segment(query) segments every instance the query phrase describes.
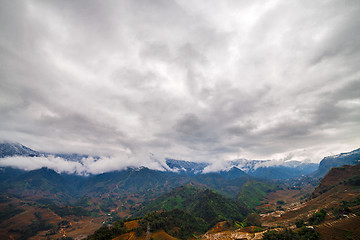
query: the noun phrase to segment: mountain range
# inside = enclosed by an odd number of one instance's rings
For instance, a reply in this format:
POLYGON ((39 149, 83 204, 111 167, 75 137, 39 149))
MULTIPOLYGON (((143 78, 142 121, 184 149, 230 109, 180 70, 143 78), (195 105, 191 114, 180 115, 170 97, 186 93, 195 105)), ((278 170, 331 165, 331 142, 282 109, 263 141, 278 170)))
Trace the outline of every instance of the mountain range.
MULTIPOLYGON (((231 198, 236 198, 241 190, 244 184, 255 179, 272 180, 280 180, 300 177, 306 174, 313 177, 322 177, 333 167, 345 165, 354 165, 360 162, 360 148, 351 152, 324 158, 317 169, 313 169, 317 164, 289 161, 282 165, 271 165, 269 161, 260 161, 239 159, 229 163, 227 169, 215 172, 204 173, 209 164, 170 159, 166 159, 166 171, 153 170, 145 167, 126 169, 86 176, 56 172, 52 169, 44 168, 27 171, 10 167, 0 167, 0 192, 7 192, 24 196, 35 196, 52 199, 59 201, 74 201, 81 196, 101 196, 105 194, 116 196, 134 194, 139 194, 143 202, 184 184, 194 183, 205 186, 231 198)), ((46 156, 50 154, 35 151, 20 144, 2 143, 0 147, 0 156, 4 157, 25 156, 30 162, 33 157, 46 156)), ((66 158, 69 161, 77 161, 81 158, 87 157, 87 155, 69 154, 52 154, 66 158)))
MULTIPOLYGON (((224 168, 213 172, 218 173, 228 179, 247 175, 258 178, 267 179, 276 179, 283 180, 310 174, 317 177, 323 177, 332 167, 336 167, 344 165, 354 165, 359 162, 360 156, 360 149, 358 149, 353 151, 332 156, 325 157, 319 164, 315 163, 297 161, 293 160, 287 161, 253 160, 239 159, 226 162, 224 168)), ((18 143, 0 143, 0 159, 2 158, 19 156, 26 157, 47 157, 52 156, 63 159, 66 161, 80 162, 82 159, 90 157, 89 155, 81 154, 65 154, 49 153, 36 151, 18 143)), ((163 172, 170 172, 177 173, 181 175, 202 175, 207 172, 210 165, 209 163, 202 163, 166 158, 164 163, 160 161, 158 162, 162 164, 163 172)), ((97 160, 101 158, 97 156, 91 156, 91 157, 97 160)))
MULTIPOLYGON (((326 196, 325 191, 332 192, 332 184, 325 180, 312 195, 308 194, 318 184, 318 179, 326 174, 332 166, 354 165, 359 162, 359 150, 324 158, 315 170, 312 164, 293 161, 287 161, 283 164, 261 161, 239 159, 229 162, 223 170, 208 172, 209 163, 199 163, 167 158, 165 161, 164 170, 160 171, 144 167, 130 168, 97 174, 81 175, 59 172, 45 167, 29 171, 6 166, 0 167, 0 209, 7 214, 0 215, 0 237, 12 232, 15 239, 21 239, 25 236, 33 236, 45 228, 55 229, 43 224, 45 218, 50 222, 59 221, 49 216, 58 216, 65 221, 71 221, 82 229, 84 223, 78 219, 97 223, 92 227, 99 228, 99 224, 112 224, 116 218, 141 217, 141 220, 134 220, 139 228, 139 234, 146 232, 146 223, 154 229, 165 230, 170 240, 172 236, 188 238, 195 231, 202 232, 220 221, 231 222, 230 226, 239 226, 243 223, 254 222, 254 219, 247 219, 248 214, 259 210, 260 204, 271 205, 267 202, 277 198, 276 209, 286 202, 280 199, 295 190, 297 198, 309 196, 314 203, 317 195, 326 196), (25 211, 31 222, 36 223, 36 227, 24 224, 21 229, 14 227, 14 218, 18 219, 20 211, 25 211), (192 219, 193 230, 185 230, 190 228, 186 219, 192 219), (168 225, 166 219, 173 219, 177 224, 168 225), (304 172, 311 172, 305 176, 304 172)), ((56 156, 71 161, 78 161, 89 156, 76 154, 52 154, 35 151, 20 144, 5 143, 0 145, 0 165, 4 158, 11 161, 11 157, 22 156, 27 162, 39 157, 56 156)), ((358 178, 355 170, 349 173, 346 184, 350 186, 357 186, 358 178)), ((96 234, 108 233, 105 228, 96 234)), ((341 170, 336 170, 337 177, 341 170)), ((60 230, 54 230, 58 235, 60 230)))
MULTIPOLYGON (((266 179, 286 179, 305 175, 315 171, 318 169, 318 164, 314 163, 297 161, 281 161, 259 160, 252 160, 240 159, 226 162, 223 168, 211 172, 216 172, 220 173, 224 176, 228 176, 232 175, 233 178, 240 174, 241 175, 247 174, 251 176, 266 179)), ((66 161, 79 162, 83 159, 89 158, 89 155, 79 154, 64 154, 40 152, 31 149, 18 143, 0 143, 0 158, 20 156, 25 157, 47 157, 51 156, 64 159, 66 161)), ((188 175, 198 175, 210 172, 208 168, 212 165, 208 163, 186 161, 166 158, 164 162, 158 161, 162 166, 164 172, 171 172, 188 175)), ((98 160, 101 158, 97 156, 91 156, 94 160, 98 160)))

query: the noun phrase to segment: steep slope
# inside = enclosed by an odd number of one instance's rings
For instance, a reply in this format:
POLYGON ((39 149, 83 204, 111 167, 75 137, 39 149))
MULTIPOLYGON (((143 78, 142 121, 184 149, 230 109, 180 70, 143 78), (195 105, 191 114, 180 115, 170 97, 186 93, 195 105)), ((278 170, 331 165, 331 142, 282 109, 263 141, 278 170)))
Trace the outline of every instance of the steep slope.
POLYGON ((4 143, 0 143, 0 158, 16 156, 28 156, 30 157, 39 156, 42 154, 18 143, 10 143, 6 142, 4 143))
POLYGON ((242 170, 249 175, 259 178, 266 179, 276 179, 283 180, 291 178, 298 177, 308 174, 317 170, 319 165, 316 163, 298 161, 294 160, 288 161, 282 161, 260 160, 252 160, 241 159, 235 160, 230 162, 230 165, 237 168, 242 170))
POLYGON ((140 216, 152 211, 162 210, 166 211, 174 209, 180 209, 190 213, 195 216, 203 219, 210 224, 214 224, 222 220, 241 220, 249 213, 248 209, 232 200, 224 197, 208 189, 204 189, 189 185, 174 189, 170 192, 163 195, 151 202, 138 212, 134 216, 140 216))
POLYGON ((236 198, 237 193, 239 192, 243 184, 247 182, 251 177, 247 175, 239 176, 235 178, 235 176, 230 177, 226 177, 226 172, 222 172, 220 173, 212 173, 202 174, 194 176, 194 181, 204 185, 211 189, 212 189, 228 197, 232 198, 236 198))
POLYGON ((322 177, 326 175, 332 167, 340 167, 344 165, 355 165, 359 163, 360 163, 360 147, 359 149, 346 153, 342 153, 337 155, 331 156, 326 157, 321 161, 318 169, 312 176, 317 177, 322 177))
POLYGON ((316 170, 318 166, 317 164, 313 164, 309 163, 309 164, 291 167, 287 166, 278 166, 260 167, 253 171, 248 174, 251 175, 251 176, 264 179, 274 179, 283 180, 302 176, 310 173, 316 170))
POLYGON ((166 164, 171 170, 172 171, 185 174, 196 174, 201 173, 204 169, 206 167, 210 164, 206 163, 199 163, 181 160, 169 159, 170 158, 166 159, 166 164))
MULTIPOLYGON (((310 198, 304 199, 302 195, 297 195, 298 201, 290 204, 284 203, 281 196, 276 200, 282 208, 272 211, 267 211, 260 215, 262 229, 255 233, 251 229, 243 228, 235 230, 226 230, 214 233, 209 231, 199 239, 312 239, 331 240, 354 239, 360 239, 360 230, 359 226, 360 220, 360 164, 353 166, 347 165, 332 169, 321 181, 318 187, 314 190, 314 194, 310 198)), ((256 189, 256 187, 250 187, 253 183, 249 183, 249 188, 246 183, 243 188, 248 188, 250 193, 252 189, 256 189)), ((290 188, 280 190, 291 194, 295 189, 290 188)))
POLYGON ((72 182, 62 176, 54 171, 45 167, 40 169, 31 171, 23 173, 14 178, 6 180, 3 186, 3 190, 22 196, 34 198, 36 199, 41 198, 51 198, 49 199, 68 201, 72 199, 76 194, 76 185, 72 182))
POLYGON ((246 173, 238 168, 234 167, 233 166, 230 170, 226 171, 221 171, 219 172, 221 176, 223 176, 225 179, 230 180, 244 177, 249 176, 246 173))
POLYGON ((130 168, 125 170, 105 173, 93 176, 84 184, 82 191, 83 194, 97 195, 106 193, 109 194, 122 194, 135 193, 146 194, 146 198, 151 198, 167 191, 173 188, 187 183, 191 181, 190 177, 170 172, 164 172, 153 170, 143 167, 142 168, 134 169, 130 168))
MULTIPOLYGON (((314 191, 310 198, 304 202, 296 204, 288 209, 285 209, 285 212, 275 214, 268 214, 264 215, 263 220, 269 226, 274 226, 283 225, 287 226, 292 225, 299 219, 306 220, 313 214, 320 211, 321 209, 325 209, 327 213, 325 220, 326 221, 320 224, 328 224, 330 225, 341 222, 341 217, 350 218, 356 218, 359 222, 359 216, 355 216, 360 214, 360 164, 353 166, 346 165, 342 167, 334 168, 322 179, 318 187, 314 191)), ((360 232, 355 233, 360 235, 360 232)))
POLYGON ((25 173, 26 171, 18 169, 7 167, 4 167, 0 168, 0 188, 1 190, 3 186, 6 186, 6 182, 9 180, 11 180, 20 175, 25 173))
POLYGON ((274 184, 256 180, 251 180, 246 183, 242 186, 241 190, 238 195, 237 199, 241 202, 243 202, 248 208, 252 209, 261 204, 261 202, 267 194, 277 189, 277 186, 274 184))
POLYGON ((165 172, 144 168, 120 170, 87 177, 82 176, 56 173, 55 171, 46 168, 30 171, 26 171, 9 168, 1 168, 0 175, 0 191, 18 194, 22 196, 32 197, 31 196, 51 198, 49 199, 64 201, 74 200, 79 197, 86 196, 98 198, 99 196, 113 198, 113 200, 123 198, 130 195, 136 195, 140 202, 153 199, 163 193, 167 192, 176 187, 192 182, 202 185, 231 197, 235 197, 244 183, 249 180, 249 177, 234 178, 233 175, 228 181, 225 177, 218 173, 204 174, 194 176, 169 172, 165 172))
POLYGON ((113 240, 138 239, 170 240, 179 239, 189 239, 193 238, 195 234, 204 233, 208 228, 208 224, 203 219, 195 217, 187 212, 177 209, 169 211, 165 211, 151 212, 147 214, 142 218, 137 220, 132 220, 118 221, 110 227, 104 226, 95 231, 93 235, 89 236, 88 240, 94 240, 115 239, 113 240))
POLYGON ((358 164, 354 166, 347 165, 341 166, 343 167, 331 168, 331 169, 328 173, 321 181, 318 187, 317 187, 313 193, 313 197, 319 196, 320 195, 328 191, 341 185, 349 186, 360 187, 360 164, 358 164))

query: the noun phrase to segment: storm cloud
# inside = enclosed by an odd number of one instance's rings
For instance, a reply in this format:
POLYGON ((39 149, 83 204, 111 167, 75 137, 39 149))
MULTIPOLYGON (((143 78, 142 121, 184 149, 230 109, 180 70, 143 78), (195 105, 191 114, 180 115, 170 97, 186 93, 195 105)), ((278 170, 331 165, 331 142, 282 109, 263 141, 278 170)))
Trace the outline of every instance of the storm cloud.
MULTIPOLYGON (((195 161, 218 162, 240 158, 257 159, 285 159, 319 161, 325 156, 358 148, 360 141, 360 15, 359 1, 278 1, 171 1, 167 0, 79 1, 5 1, 0 2, 0 140, 19 142, 38 151, 88 154, 105 157, 99 172, 144 163, 156 169, 152 153, 159 159, 166 157, 195 161)), ((57 161, 42 159, 39 164, 57 161)))

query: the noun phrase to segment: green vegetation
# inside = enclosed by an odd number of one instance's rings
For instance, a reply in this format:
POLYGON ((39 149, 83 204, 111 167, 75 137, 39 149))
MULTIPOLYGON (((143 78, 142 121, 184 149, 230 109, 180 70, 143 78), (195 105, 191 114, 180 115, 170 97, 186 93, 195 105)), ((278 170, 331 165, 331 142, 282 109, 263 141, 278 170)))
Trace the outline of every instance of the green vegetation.
MULTIPOLYGON (((155 232, 159 230, 163 230, 169 234, 175 237, 182 239, 187 239, 198 233, 204 233, 208 230, 209 226, 203 219, 195 217, 185 212, 178 209, 173 210, 164 212, 151 212, 147 214, 140 220, 139 225, 140 225, 135 231, 136 236, 141 236, 145 235, 149 228, 149 232, 155 232)), ((116 237, 129 232, 125 226, 124 221, 118 221, 111 227, 104 226, 99 229, 92 235, 88 237, 88 240, 101 240, 112 239, 116 237)))
POLYGON ((90 202, 90 197, 86 196, 81 197, 79 200, 78 199, 74 205, 76 206, 85 207, 89 207, 91 205, 90 202))
POLYGON ((345 207, 352 207, 360 205, 360 197, 356 198, 355 200, 351 201, 342 201, 341 204, 345 207))
POLYGON ((265 233, 264 234, 262 240, 319 240, 320 238, 320 234, 313 229, 309 228, 303 227, 300 231, 296 232, 286 229, 287 230, 281 232, 273 231, 269 231, 265 233))
POLYGON ((113 200, 113 199, 109 197, 107 198, 103 198, 102 200, 102 204, 101 202, 100 207, 101 211, 106 212, 110 212, 111 210, 111 208, 115 208, 116 206, 116 205, 113 200))
POLYGON ((189 212, 196 216, 201 218, 208 222, 211 225, 213 225, 220 221, 229 220, 233 220, 242 221, 244 217, 249 213, 248 209, 238 204, 230 199, 228 199, 210 190, 206 190, 199 193, 196 199, 195 204, 192 209, 189 209, 189 212))
POLYGON ((88 237, 88 240, 101 240, 112 239, 118 236, 128 232, 126 229, 126 228, 123 221, 118 221, 111 227, 104 226, 94 232, 94 234, 88 237))
POLYGON ((338 206, 340 207, 332 208, 332 212, 336 219, 339 219, 345 215, 349 214, 352 211, 346 206, 342 205, 338 206))
POLYGON ((8 206, 4 208, 1 209, 0 214, 0 223, 6 220, 11 218, 16 215, 24 211, 23 209, 14 207, 12 204, 8 204, 8 206))
POLYGON ((313 214, 308 220, 309 224, 312 225, 317 225, 324 221, 327 213, 326 214, 326 210, 322 209, 320 211, 313 214))
POLYGON ((155 232, 162 229, 169 234, 175 237, 182 239, 187 239, 193 236, 194 233, 202 233, 206 232, 209 226, 203 219, 195 217, 185 212, 178 209, 175 209, 170 211, 164 212, 153 212, 146 214, 140 222, 140 227, 143 233, 147 232, 148 225, 151 232, 155 232))
POLYGON ((213 225, 220 221, 229 220, 233 220, 242 221, 249 212, 249 210, 234 201, 212 191, 207 189, 203 189, 188 185, 174 189, 174 190, 160 197, 143 208, 134 216, 141 216, 146 214, 147 212, 161 210, 167 211, 175 209, 179 209, 192 214, 192 215, 203 219, 211 225, 213 225))
POLYGON ((202 184, 207 186, 210 189, 214 190, 218 193, 230 198, 236 198, 237 194, 240 190, 243 184, 244 184, 249 180, 249 176, 242 176, 244 177, 225 179, 227 178, 217 173, 209 173, 207 174, 202 174, 195 177, 195 181, 202 184))
POLYGON ((269 192, 276 191, 277 187, 275 184, 272 184, 253 180, 244 184, 237 198, 237 199, 251 209, 261 204, 261 202, 264 198, 269 192))
POLYGON ((55 213, 61 217, 72 215, 79 217, 84 216, 90 216, 91 214, 90 212, 81 207, 60 206, 54 204, 50 204, 52 205, 45 205, 41 207, 46 208, 48 208, 55 213))
POLYGON ((40 204, 45 205, 50 205, 54 204, 54 201, 50 199, 46 198, 41 198, 37 200, 35 200, 35 201, 40 204))
POLYGON ((261 221, 260 216, 256 213, 252 213, 245 219, 244 224, 246 226, 256 226, 261 227, 261 221))
POLYGON ((343 201, 341 202, 339 207, 335 207, 331 208, 332 212, 336 219, 338 219, 342 217, 344 217, 344 215, 349 215, 347 214, 352 213, 359 214, 359 208, 356 208, 351 210, 350 207, 359 206, 360 204, 360 198, 356 198, 355 200, 351 201, 343 201))
POLYGON ((305 226, 305 224, 304 220, 300 219, 296 221, 295 224, 297 228, 301 228, 301 227, 305 226))
POLYGON ((357 175, 353 177, 348 179, 344 182, 345 185, 356 186, 360 186, 360 175, 357 175))

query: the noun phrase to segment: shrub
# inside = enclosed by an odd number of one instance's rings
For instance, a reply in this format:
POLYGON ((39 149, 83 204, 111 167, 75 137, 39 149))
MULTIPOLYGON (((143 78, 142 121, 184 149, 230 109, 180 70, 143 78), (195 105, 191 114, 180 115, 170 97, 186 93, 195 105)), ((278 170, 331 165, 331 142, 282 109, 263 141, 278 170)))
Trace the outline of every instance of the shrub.
POLYGON ((301 228, 301 227, 305 226, 304 220, 300 219, 301 220, 297 220, 295 223, 295 224, 297 228, 301 228))
POLYGON ((259 226, 259 227, 261 226, 261 222, 260 217, 257 213, 252 213, 245 219, 244 224, 247 226, 259 226))
POLYGON ((327 213, 326 214, 326 210, 322 209, 320 211, 313 214, 309 219, 309 221, 308 219, 310 225, 317 225, 324 221, 327 213))

